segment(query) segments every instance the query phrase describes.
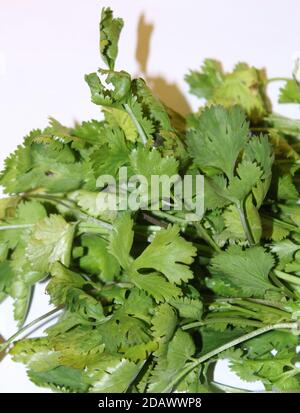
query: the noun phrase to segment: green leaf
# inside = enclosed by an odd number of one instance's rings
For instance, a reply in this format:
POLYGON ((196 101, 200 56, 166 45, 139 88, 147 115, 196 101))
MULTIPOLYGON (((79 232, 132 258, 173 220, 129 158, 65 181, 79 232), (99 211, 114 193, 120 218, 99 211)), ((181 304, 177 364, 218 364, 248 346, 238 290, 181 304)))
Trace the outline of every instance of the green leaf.
POLYGON ((101 280, 106 282, 113 281, 114 277, 118 274, 119 270, 119 265, 115 258, 109 253, 107 248, 108 246, 106 242, 102 239, 96 235, 86 235, 81 237, 81 244, 86 250, 86 254, 80 258, 80 267, 84 270, 92 274, 97 274, 101 280))
POLYGON ((86 282, 80 275, 64 267, 64 266, 57 262, 52 267, 51 272, 52 278, 47 287, 47 290, 50 295, 52 303, 56 305, 63 305, 66 303, 68 291, 71 288, 79 288, 83 287, 86 282))
POLYGON ((147 111, 153 121, 159 123, 161 128, 165 130, 170 130, 172 129, 170 121, 169 116, 164 105, 152 92, 150 88, 146 84, 146 83, 143 79, 139 78, 134 80, 135 93, 139 101, 147 111))
POLYGON ((30 370, 28 373, 30 380, 37 385, 43 387, 49 386, 55 389, 63 391, 72 392, 87 392, 89 387, 83 380, 83 373, 81 370, 63 366, 59 366, 51 370, 44 372, 35 372, 34 370, 30 370))
POLYGON ((69 266, 74 233, 74 225, 66 222, 62 216, 53 214, 37 223, 29 239, 26 249, 26 255, 32 267, 41 272, 48 272, 52 264, 58 261, 67 266, 69 266))
POLYGON ((195 347, 192 339, 189 334, 180 330, 177 330, 173 338, 168 345, 166 356, 159 360, 157 365, 153 372, 148 389, 149 392, 170 392, 174 389, 170 385, 173 381, 174 377, 185 367, 186 363, 195 352, 195 347))
MULTIPOLYGON (((223 235, 226 235, 226 238, 239 240, 246 241, 246 238, 243 226, 242 226, 239 214, 236 207, 234 205, 230 205, 230 206, 226 208, 223 214, 226 230, 223 235)), ((262 230, 261 219, 257 208, 254 206, 251 193, 247 198, 245 202, 245 210, 248 222, 251 229, 252 234, 254 238, 255 242, 259 242, 261 238, 262 234, 262 230)))
POLYGON ((129 161, 129 150, 125 142, 124 134, 120 128, 113 128, 106 126, 105 130, 108 141, 108 143, 100 148, 97 149, 91 153, 90 158, 93 165, 94 174, 97 178, 102 175, 111 175, 116 176, 117 173, 120 167, 126 165, 129 161))
POLYGON ((124 24, 122 19, 113 17, 113 13, 111 9, 107 7, 102 9, 100 25, 100 52, 104 62, 108 65, 109 69, 113 70, 118 52, 118 42, 120 34, 124 24))
POLYGON ((101 359, 105 346, 102 341, 102 338, 98 331, 89 325, 84 325, 69 329, 68 331, 55 335, 51 334, 48 340, 51 348, 55 349, 59 357, 59 361, 62 365, 75 368, 85 368, 90 365, 92 365, 100 359, 101 359))
POLYGON ((197 128, 189 131, 188 140, 190 153, 198 167, 202 169, 208 167, 212 167, 224 172, 230 180, 233 176, 233 173, 237 159, 241 151, 247 142, 249 130, 245 115, 240 108, 236 107, 226 109, 220 106, 214 106, 204 110, 198 119, 197 128))
POLYGON ((91 73, 85 76, 85 80, 90 88, 92 102, 97 105, 108 106, 112 106, 119 105, 126 101, 128 97, 131 87, 131 80, 130 76, 127 72, 123 71, 119 72, 112 71, 99 69, 99 74, 106 76, 105 84, 102 83, 97 73, 91 73), (110 87, 112 84, 112 88, 110 87))
POLYGON ((214 276, 230 283, 235 288, 239 290, 241 296, 253 296, 262 297, 268 289, 274 289, 274 287, 271 283, 268 278, 269 273, 274 265, 274 261, 271 255, 267 253, 262 247, 256 247, 248 248, 244 250, 240 247, 236 246, 230 246, 227 250, 216 255, 211 261, 211 271, 214 276))
POLYGON ((293 179, 291 175, 287 174, 289 175, 280 176, 278 179, 277 195, 278 199, 289 200, 297 200, 299 197, 299 193, 294 183, 293 184, 293 179))
POLYGON ((153 297, 156 302, 158 303, 169 300, 181 294, 181 290, 173 284, 167 281, 161 275, 154 273, 149 274, 134 274, 130 276, 130 281, 138 288, 144 290, 148 294, 153 297))
POLYGON ((129 115, 124 109, 109 107, 105 108, 105 117, 106 119, 112 127, 116 127, 116 126, 121 128, 127 140, 132 142, 136 142, 138 137, 138 132, 135 125, 133 121, 129 115))
POLYGON ((270 105, 265 93, 266 78, 264 70, 259 70, 244 63, 237 64, 232 72, 228 73, 224 73, 221 65, 217 60, 207 59, 200 71, 193 71, 185 77, 190 86, 190 91, 198 97, 207 99, 208 103, 222 105, 226 107, 230 107, 234 105, 238 105, 242 107, 250 118, 256 122, 264 117, 270 110, 270 105))
POLYGON ((193 262, 193 258, 196 254, 196 249, 188 242, 179 236, 179 227, 175 226, 170 226, 166 229, 161 229, 156 235, 152 242, 134 262, 132 267, 136 270, 139 270, 143 268, 151 268, 163 273, 170 282, 177 284, 192 278, 193 274, 188 265, 193 262))
POLYGON ((2 261, 4 262, 0 262, 0 293, 8 293, 9 288, 11 284, 12 278, 13 280, 14 273, 10 265, 10 262, 8 261, 2 261))
POLYGON ((102 363, 101 361, 86 372, 86 379, 91 385, 90 392, 101 393, 122 393, 127 391, 139 372, 141 366, 125 359, 112 358, 104 359, 102 363))
POLYGON ((178 298, 170 300, 170 304, 177 309, 178 312, 180 317, 195 320, 200 320, 202 315, 203 306, 200 300, 193 299, 186 297, 178 297, 178 298))
MULTIPOLYGON (((93 145, 101 145, 106 143, 106 139, 105 126, 103 122, 94 119, 89 121, 84 121, 80 124, 76 124, 75 128, 71 131, 73 138, 80 138, 84 142, 82 143, 87 143, 93 145)), ((74 140, 74 144, 77 143, 75 139, 74 140)))
POLYGON ((244 156, 246 160, 252 162, 256 162, 264 172, 263 177, 266 179, 271 173, 274 159, 274 155, 272 147, 267 136, 262 135, 258 136, 253 136, 248 142, 245 148, 244 156))
POLYGON ((200 98, 204 98, 208 100, 212 98, 216 88, 221 85, 224 79, 224 75, 221 63, 216 60, 210 59, 205 59, 201 71, 192 71, 184 77, 190 87, 190 93, 191 93, 200 98))
POLYGON ((169 342, 173 335, 177 324, 177 318, 176 313, 172 307, 169 304, 165 303, 158 306, 156 310, 152 319, 152 328, 153 336, 160 341, 164 343, 169 342))
POLYGON ((29 232, 32 228, 31 226, 46 217, 46 211, 42 204, 36 201, 29 201, 25 202, 20 202, 17 207, 15 213, 15 217, 7 218, 3 224, 4 225, 27 225, 29 226, 18 229, 4 231, 0 231, 0 240, 7 243, 9 248, 14 249, 22 237, 23 234, 29 232))
POLYGON ((289 79, 285 84, 280 90, 279 102, 282 103, 300 103, 300 84, 293 79, 289 79))
POLYGON ((47 338, 43 337, 39 338, 24 339, 16 342, 10 352, 14 361, 21 362, 27 365, 28 369, 32 369, 36 372, 40 372, 47 371, 56 367, 60 366, 59 353, 52 349, 47 338))
POLYGON ((130 256, 130 251, 132 246, 134 233, 132 229, 133 223, 128 213, 123 213, 115 222, 114 227, 110 237, 109 248, 108 246, 109 251, 118 261, 122 267, 126 269, 130 266, 132 259, 130 256))
POLYGON ((158 175, 160 176, 165 175, 170 177, 178 173, 178 162, 176 159, 169 157, 162 157, 158 150, 155 149, 151 150, 145 147, 140 146, 131 152, 130 158, 130 162, 133 170, 135 174, 143 175, 147 180, 150 186, 151 180, 152 175, 158 175))
POLYGON ((175 334, 168 347, 167 359, 170 366, 174 366, 177 368, 184 365, 187 360, 194 355, 196 349, 192 338, 188 333, 178 329, 175 334))
POLYGON ((249 193, 259 180, 261 176, 262 172, 258 166, 251 162, 246 161, 242 161, 238 166, 236 171, 237 175, 232 178, 229 185, 227 189, 230 197, 231 197, 239 201, 243 201, 249 193))

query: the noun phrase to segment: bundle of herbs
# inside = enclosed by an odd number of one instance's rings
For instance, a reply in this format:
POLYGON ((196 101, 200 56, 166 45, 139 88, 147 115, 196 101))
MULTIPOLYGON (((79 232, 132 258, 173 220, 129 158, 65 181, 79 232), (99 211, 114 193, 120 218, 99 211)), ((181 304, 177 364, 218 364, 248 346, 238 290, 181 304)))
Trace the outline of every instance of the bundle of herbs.
MULTIPOLYGON (((270 80, 264 71, 240 62, 230 73, 224 72, 219 61, 207 59, 199 71, 191 71, 186 77, 191 93, 205 101, 198 111, 185 119, 161 103, 142 79, 134 79, 124 71, 114 71, 123 20, 115 18, 109 8, 102 11, 100 26, 100 52, 106 67, 86 76, 93 102, 101 107, 104 116, 69 128, 52 119, 45 130, 33 130, 6 160, 0 181, 6 195, 0 202, 0 300, 10 296, 14 299, 14 315, 21 329, 0 346, 1 351, 9 351, 15 361, 27 364, 29 378, 38 385, 59 391, 80 392, 199 392, 236 391, 228 385, 214 382, 213 369, 219 359, 227 359, 233 372, 246 381, 261 381, 268 391, 300 391, 300 370, 297 363, 300 326, 300 209, 299 203, 300 121, 273 114, 266 90, 270 80), (129 176, 204 176, 204 212, 196 217, 187 210, 172 208, 176 200, 171 192, 171 206, 163 196, 156 198, 156 207, 151 209, 145 200, 152 188, 139 186, 139 195, 144 201, 139 208, 111 208, 116 195, 102 178, 109 175, 118 181, 120 169, 126 167, 129 176), (26 320, 35 284, 43 281, 54 309, 28 324, 32 326, 57 312, 57 320, 41 337, 19 339, 27 329, 26 320)), ((280 103, 300 103, 300 87, 296 67, 292 78, 283 80, 279 98, 280 103)), ((190 202, 198 195, 195 189, 190 202)), ((133 188, 127 187, 124 196, 133 188)))

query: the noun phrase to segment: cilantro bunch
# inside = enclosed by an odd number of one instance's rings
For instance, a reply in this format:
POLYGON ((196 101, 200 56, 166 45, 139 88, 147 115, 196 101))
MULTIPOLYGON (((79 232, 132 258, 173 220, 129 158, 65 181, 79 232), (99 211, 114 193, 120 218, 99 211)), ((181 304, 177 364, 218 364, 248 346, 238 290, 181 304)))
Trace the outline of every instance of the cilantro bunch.
MULTIPOLYGON (((198 111, 184 119, 166 107, 152 92, 142 79, 132 79, 129 73, 115 70, 119 36, 124 22, 114 17, 110 8, 102 11, 100 26, 100 52, 106 67, 86 76, 93 102, 102 108, 103 120, 92 120, 68 128, 51 118, 47 129, 32 131, 6 160, 0 182, 7 196, 0 200, 0 301, 11 295, 14 300, 14 315, 21 329, 0 346, 1 351, 9 350, 15 361, 26 364, 30 380, 40 386, 68 392, 191 392, 242 391, 214 381, 213 370, 218 359, 228 359, 232 370, 246 381, 260 380, 268 391, 300 391, 300 370, 297 364, 300 326, 300 263, 299 146, 300 122, 273 113, 266 89, 270 81, 265 72, 240 62, 230 74, 224 72, 219 62, 208 58, 199 71, 191 71, 186 77, 191 93, 206 101, 198 111), (122 166, 127 167, 131 175, 181 175, 202 173, 205 178, 205 213, 200 221, 186 221, 183 211, 165 211, 161 206, 160 210, 114 211, 109 208, 112 194, 98 185, 97 178, 105 173, 117 177, 122 166), (54 309, 24 327, 35 285, 43 281, 54 309), (18 339, 28 328, 56 313, 59 319, 41 337, 18 339)), ((283 79, 279 102, 300 104, 300 87, 296 71, 291 79, 283 79)))

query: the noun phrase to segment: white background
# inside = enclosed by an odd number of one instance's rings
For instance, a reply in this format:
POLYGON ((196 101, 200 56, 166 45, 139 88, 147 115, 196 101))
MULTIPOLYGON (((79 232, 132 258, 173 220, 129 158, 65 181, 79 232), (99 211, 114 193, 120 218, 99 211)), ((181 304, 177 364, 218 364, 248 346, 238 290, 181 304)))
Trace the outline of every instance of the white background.
MULTIPOLYGON (((296 0, 108 0, 0 0, 0 163, 22 141, 22 137, 31 129, 46 126, 49 114, 69 126, 73 121, 100 117, 99 109, 90 102, 89 92, 82 75, 93 71, 101 64, 98 53, 98 24, 101 6, 111 6, 117 16, 123 17, 126 24, 122 35, 117 69, 124 69, 135 75, 143 73, 161 98, 173 108, 186 114, 190 107, 197 109, 197 100, 188 96, 183 77, 189 68, 198 68, 205 57, 219 58, 227 71, 236 63, 243 60, 259 67, 266 66, 270 77, 281 76, 290 76, 293 56, 300 48, 300 2, 296 0), (136 53, 138 31, 140 35, 139 53, 136 53)), ((37 388, 27 379, 24 367, 12 362, 7 355, 0 363, 0 392, 40 392, 45 390, 37 388)), ((0 308, 0 334, 7 339, 16 329, 12 317, 11 301, 7 300, 0 308)), ((29 320, 33 319, 47 311, 48 302, 43 285, 38 288, 29 320)), ((216 380, 236 385, 240 383, 229 371, 225 362, 217 367, 216 380)), ((298 117, 298 110, 288 105, 280 109, 276 103, 274 108, 282 113, 298 117)), ((278 87, 273 84, 269 91, 274 99, 278 87)), ((255 389, 262 388, 258 383, 247 383, 248 388, 255 389)))

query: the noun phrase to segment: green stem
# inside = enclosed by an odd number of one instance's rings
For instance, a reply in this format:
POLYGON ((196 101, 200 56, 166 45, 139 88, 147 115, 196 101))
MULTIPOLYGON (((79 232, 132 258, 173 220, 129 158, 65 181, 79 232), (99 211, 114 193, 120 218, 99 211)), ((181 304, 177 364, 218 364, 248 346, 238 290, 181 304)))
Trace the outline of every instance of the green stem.
POLYGON ((15 225, 10 225, 0 226, 0 231, 7 230, 24 229, 29 228, 34 226, 34 224, 17 224, 15 225))
POLYGON ((221 390, 226 392, 227 393, 251 393, 251 391, 249 390, 240 388, 233 386, 226 385, 215 381, 212 381, 211 384, 221 390))
POLYGON ((270 278, 276 287, 277 287, 282 291, 283 291, 286 296, 292 299, 296 299, 294 298, 296 297, 294 293, 288 289, 284 283, 282 283, 280 279, 278 279, 276 275, 271 271, 269 275, 270 278))
POLYGON ((240 319, 233 317, 227 317, 221 318, 213 318, 186 324, 182 326, 182 330, 186 330, 203 326, 213 324, 222 323, 226 323, 234 325, 245 326, 260 327, 264 324, 263 323, 245 319, 240 319))
POLYGON ((281 77, 272 77, 274 78, 270 78, 267 80, 267 84, 271 83, 272 82, 283 81, 287 81, 285 82, 292 80, 291 78, 281 77))
POLYGON ((248 302, 247 298, 243 301, 239 301, 241 302, 237 303, 239 309, 242 308, 246 307, 248 309, 253 309, 257 308, 257 312, 255 312, 256 316, 264 311, 275 314, 278 316, 282 317, 286 317, 290 314, 282 309, 279 309, 271 306, 267 306, 263 303, 259 303, 258 301, 252 301, 248 302))
MULTIPOLYGON (((204 227, 198 222, 194 223, 197 233, 198 236, 203 239, 212 247, 214 251, 219 252, 221 252, 221 249, 212 238, 204 227)), ((167 213, 163 211, 151 211, 153 215, 166 219, 171 222, 180 224, 181 225, 183 224, 186 225, 190 223, 183 218, 177 217, 171 214, 167 213)))
POLYGON ((270 307, 279 309, 283 311, 285 311, 284 305, 278 302, 273 301, 269 300, 253 298, 243 298, 239 297, 235 298, 227 298, 223 297, 225 298, 218 298, 214 300, 217 302, 233 303, 242 304, 246 301, 248 302, 261 304, 267 307, 270 307))
POLYGON ((221 249, 209 234, 207 230, 205 229, 201 223, 197 222, 196 224, 195 222, 195 226, 198 236, 203 239, 217 252, 221 252, 221 249))
POLYGON ((97 223, 88 222, 86 221, 79 221, 78 226, 78 232, 79 234, 84 233, 98 234, 102 236, 107 236, 108 234, 108 230, 102 227, 97 223))
POLYGON ((59 311, 61 311, 61 308, 56 308, 39 317, 23 327, 14 334, 7 340, 3 343, 0 344, 0 352, 4 351, 17 337, 23 333, 28 329, 34 326, 45 319, 53 315, 59 311))
POLYGON ((230 310, 226 311, 222 310, 224 311, 215 312, 213 313, 215 317, 223 317, 231 316, 231 314, 237 315, 246 314, 246 316, 251 317, 257 318, 257 313, 254 311, 250 311, 252 310, 236 305, 232 305, 230 310))
POLYGON ((235 204, 238 211, 241 223, 245 234, 248 241, 250 245, 251 246, 255 245, 255 241, 252 234, 248 221, 246 216, 244 207, 243 202, 239 202, 235 204))
POLYGON ((147 138, 145 133, 143 129, 138 121, 129 105, 126 103, 125 102, 124 107, 126 111, 130 117, 136 128, 140 136, 142 142, 145 146, 147 143, 147 138))
POLYGON ((293 323, 281 323, 269 325, 264 326, 244 335, 225 344, 211 351, 200 357, 195 361, 191 363, 181 370, 180 373, 175 376, 162 391, 164 393, 172 391, 173 387, 183 378, 201 364, 210 359, 214 357, 220 353, 225 351, 240 344, 253 338, 260 335, 272 330, 285 329, 299 330, 299 324, 295 322, 293 323))
POLYGON ((261 214, 262 217, 267 220, 275 223, 279 226, 290 231, 292 231, 300 233, 300 228, 294 225, 281 220, 277 218, 273 218, 271 215, 271 217, 264 214, 261 214))
POLYGON ((168 221, 173 223, 177 223, 181 225, 183 224, 186 225, 189 223, 183 218, 178 217, 163 211, 155 210, 154 210, 150 212, 152 213, 152 214, 161 218, 168 220, 168 221))
POLYGON ((274 128, 268 127, 251 127, 251 129, 250 127, 251 131, 257 132, 259 131, 263 132, 267 132, 273 129, 274 128))
POLYGON ((50 195, 44 194, 26 194, 26 198, 35 198, 55 203, 63 206, 73 212, 75 216, 79 219, 97 224, 101 226, 107 230, 111 230, 113 227, 112 225, 106 222, 96 218, 92 217, 89 215, 85 213, 75 206, 76 204, 69 200, 63 199, 59 199, 50 195))
POLYGON ((278 270, 275 270, 273 271, 276 276, 281 279, 289 282, 295 284, 300 285, 300 277, 295 276, 278 270))

